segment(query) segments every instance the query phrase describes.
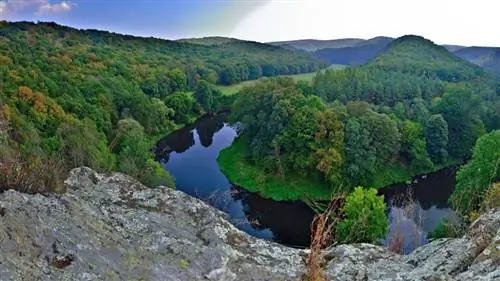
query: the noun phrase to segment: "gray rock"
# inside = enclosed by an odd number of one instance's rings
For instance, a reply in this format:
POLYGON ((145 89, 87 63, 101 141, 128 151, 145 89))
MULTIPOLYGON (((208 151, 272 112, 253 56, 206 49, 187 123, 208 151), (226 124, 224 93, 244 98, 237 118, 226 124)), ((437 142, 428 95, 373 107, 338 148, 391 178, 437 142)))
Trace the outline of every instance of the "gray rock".
MULTIPOLYGON (((309 251, 289 248, 278 244, 253 238, 237 229, 226 220, 225 214, 182 192, 167 188, 148 189, 128 176, 118 173, 106 176, 97 173, 87 168, 79 168, 72 171, 66 183, 68 190, 64 195, 28 195, 10 190, 0 194, 0 280, 149 280, 186 281, 197 280, 240 281, 253 280, 257 281, 301 280, 305 269, 304 261, 309 251)), ((392 253, 382 247, 366 244, 341 245, 324 250, 325 273, 329 280, 349 281, 392 280, 424 280, 428 281, 447 280, 500 280, 500 210, 494 210, 484 215, 471 225, 467 235, 459 239, 442 239, 423 246, 406 257, 392 253)))
POLYGON ((255 239, 238 230, 227 221, 224 214, 200 201, 181 192, 168 188, 149 189, 124 174, 114 174, 106 177, 86 168, 79 168, 72 171, 67 182, 68 190, 66 194, 45 196, 23 194, 10 190, 0 195, 0 207, 5 210, 0 218, 0 280, 170 280, 174 281, 209 280, 299 280, 304 269, 302 251, 255 239))

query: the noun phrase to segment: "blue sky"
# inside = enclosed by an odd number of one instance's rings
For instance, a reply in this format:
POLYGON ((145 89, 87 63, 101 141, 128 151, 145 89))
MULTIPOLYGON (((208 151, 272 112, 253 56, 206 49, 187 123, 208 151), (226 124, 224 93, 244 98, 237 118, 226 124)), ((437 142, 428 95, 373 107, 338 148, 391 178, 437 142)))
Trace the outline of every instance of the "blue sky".
POLYGON ((0 0, 0 19, 12 20, 49 21, 80 28, 94 28, 135 35, 175 39, 185 37, 226 36, 263 42, 298 39, 371 38, 377 36, 386 36, 397 37, 408 34, 415 34, 423 36, 440 44, 450 44, 492 46, 500 46, 500 38, 497 34, 499 4, 497 0, 309 0, 122 0, 0 0))
POLYGON ((35 21, 54 21, 62 24, 80 28, 95 28, 130 34, 168 38, 173 38, 214 35, 229 35, 240 19, 253 10, 270 1, 264 0, 256 0, 252 1, 244 0, 235 1, 223 0, 96 0, 76 0, 70 1, 48 0, 0 0, 0 18, 12 21, 24 20, 35 21))

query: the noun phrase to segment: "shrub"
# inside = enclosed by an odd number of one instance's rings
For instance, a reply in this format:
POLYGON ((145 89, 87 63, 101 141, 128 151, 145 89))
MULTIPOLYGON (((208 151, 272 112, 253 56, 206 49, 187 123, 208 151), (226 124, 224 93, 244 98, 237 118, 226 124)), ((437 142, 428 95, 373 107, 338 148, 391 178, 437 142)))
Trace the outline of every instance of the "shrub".
POLYGON ((449 238, 458 237, 462 232, 462 230, 459 225, 448 220, 443 220, 433 231, 428 233, 427 236, 428 240, 432 241, 433 240, 444 238, 449 238))
POLYGON ((364 189, 358 186, 347 198, 343 211, 345 219, 338 224, 337 229, 337 238, 340 243, 375 243, 386 236, 388 229, 388 222, 385 211, 386 209, 386 205, 382 196, 377 196, 377 189, 364 189))
POLYGON ((500 129, 490 133, 479 138, 474 148, 472 159, 460 169, 457 175, 457 185, 451 199, 454 208, 465 214, 469 213, 480 208, 485 194, 495 181, 500 178, 500 149, 500 129))

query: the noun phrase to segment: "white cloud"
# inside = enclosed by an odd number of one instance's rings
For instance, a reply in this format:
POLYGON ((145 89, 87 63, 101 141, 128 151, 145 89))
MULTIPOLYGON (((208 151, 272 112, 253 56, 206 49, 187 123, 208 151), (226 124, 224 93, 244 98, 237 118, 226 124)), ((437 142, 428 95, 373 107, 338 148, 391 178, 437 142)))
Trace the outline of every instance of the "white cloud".
POLYGON ((51 3, 47 1, 47 2, 41 5, 38 9, 37 14, 42 15, 40 14, 53 13, 62 12, 71 10, 74 7, 71 3, 64 1, 60 3, 55 4, 51 4, 51 3))
POLYGON ((4 14, 6 11, 6 2, 2 1, 0 3, 0 15, 4 14))
POLYGON ((48 0, 0 0, 0 19, 5 16, 15 13, 26 11, 33 11, 36 15, 40 15, 50 13, 66 12, 70 10, 76 5, 68 1, 64 1, 57 3, 53 3, 48 0))

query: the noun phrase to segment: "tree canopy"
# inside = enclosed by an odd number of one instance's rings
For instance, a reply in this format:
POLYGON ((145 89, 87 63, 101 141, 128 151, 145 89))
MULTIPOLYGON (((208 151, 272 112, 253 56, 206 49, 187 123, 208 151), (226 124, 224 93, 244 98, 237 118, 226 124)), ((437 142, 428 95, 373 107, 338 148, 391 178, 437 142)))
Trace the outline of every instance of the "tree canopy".
POLYGON ((232 119, 243 123, 242 137, 247 145, 246 159, 255 165, 263 167, 271 174, 292 178, 296 175, 322 179, 325 184, 331 187, 351 190, 356 186, 373 186, 378 188, 400 181, 405 181, 414 175, 428 172, 451 163, 462 162, 469 158, 476 140, 488 131, 499 128, 498 119, 498 104, 500 100, 498 81, 471 63, 464 61, 426 39, 414 36, 406 36, 393 41, 384 53, 366 65, 342 70, 319 71, 310 87, 303 82, 296 84, 290 79, 269 79, 240 92, 233 107, 232 119))

